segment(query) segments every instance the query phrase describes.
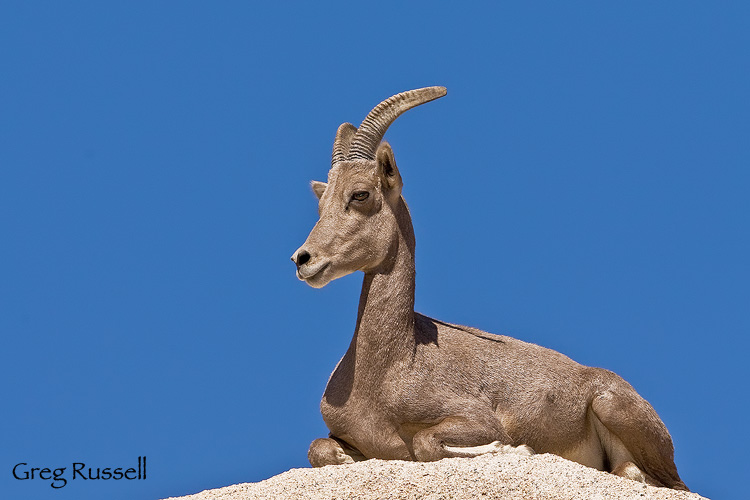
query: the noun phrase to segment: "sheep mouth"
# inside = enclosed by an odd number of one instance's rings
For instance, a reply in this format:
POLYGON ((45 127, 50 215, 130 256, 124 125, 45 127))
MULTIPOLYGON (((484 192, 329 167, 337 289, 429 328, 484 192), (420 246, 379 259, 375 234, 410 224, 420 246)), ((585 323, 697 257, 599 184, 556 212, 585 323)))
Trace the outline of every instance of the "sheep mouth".
POLYGON ((305 281, 309 281, 320 275, 323 271, 329 267, 331 263, 330 261, 325 261, 313 266, 306 266, 298 268, 296 272, 298 279, 305 281))

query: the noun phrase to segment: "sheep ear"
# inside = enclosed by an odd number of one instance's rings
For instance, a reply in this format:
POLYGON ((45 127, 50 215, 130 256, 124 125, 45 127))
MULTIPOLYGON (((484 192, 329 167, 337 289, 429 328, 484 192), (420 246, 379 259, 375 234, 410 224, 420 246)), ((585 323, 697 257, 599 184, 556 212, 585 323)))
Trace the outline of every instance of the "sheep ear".
POLYGON ((391 194, 396 198, 401 195, 402 184, 402 179, 396 164, 392 150, 389 144, 383 141, 378 147, 376 153, 376 159, 378 174, 382 181, 384 187, 389 191, 389 199, 391 194))
POLYGON ((327 183, 318 181, 311 181, 311 187, 314 193, 319 200, 322 196, 327 186, 327 183))

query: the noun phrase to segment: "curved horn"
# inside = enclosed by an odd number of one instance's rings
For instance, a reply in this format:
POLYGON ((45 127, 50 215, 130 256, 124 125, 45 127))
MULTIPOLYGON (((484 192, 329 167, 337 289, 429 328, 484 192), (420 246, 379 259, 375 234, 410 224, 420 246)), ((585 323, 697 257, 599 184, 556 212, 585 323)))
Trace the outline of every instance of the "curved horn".
POLYGON ((352 123, 343 123, 338 128, 334 142, 331 164, 332 168, 337 163, 345 160, 351 143, 357 129, 352 123))
POLYGON ((434 86, 403 92, 393 96, 380 103, 370 112, 357 130, 348 152, 347 159, 374 159, 376 150, 386 131, 396 118, 406 111, 414 107, 441 97, 445 96, 447 92, 446 88, 441 86, 434 86))

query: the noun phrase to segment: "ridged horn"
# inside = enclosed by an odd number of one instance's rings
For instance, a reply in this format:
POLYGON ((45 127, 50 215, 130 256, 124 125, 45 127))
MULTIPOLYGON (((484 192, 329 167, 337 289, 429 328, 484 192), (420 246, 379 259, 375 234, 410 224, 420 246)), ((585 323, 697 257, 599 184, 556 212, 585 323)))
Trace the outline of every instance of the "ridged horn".
POLYGON ((447 95, 446 87, 435 86, 412 90, 400 93, 385 100, 379 104, 370 112, 357 130, 348 152, 347 159, 374 159, 376 150, 386 131, 396 118, 406 111, 419 105, 447 95))
POLYGON ((332 167, 339 162, 346 160, 346 157, 351 143, 357 129, 352 123, 343 123, 338 128, 334 142, 331 164, 332 167))

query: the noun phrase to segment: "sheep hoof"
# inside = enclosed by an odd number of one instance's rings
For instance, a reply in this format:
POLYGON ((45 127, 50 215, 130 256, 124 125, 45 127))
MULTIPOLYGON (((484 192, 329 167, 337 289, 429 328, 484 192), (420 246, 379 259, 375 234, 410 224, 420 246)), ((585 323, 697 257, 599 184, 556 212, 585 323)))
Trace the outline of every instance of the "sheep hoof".
POLYGON ((497 449, 496 453, 510 454, 514 454, 522 456, 530 456, 535 454, 535 452, 530 446, 523 444, 524 445, 515 446, 504 444, 498 441, 491 443, 491 445, 495 445, 497 449))
POLYGON ((312 441, 308 454, 308 459, 313 467, 319 467, 329 465, 340 465, 354 463, 356 460, 352 454, 346 452, 338 441, 330 438, 321 438, 312 441))

